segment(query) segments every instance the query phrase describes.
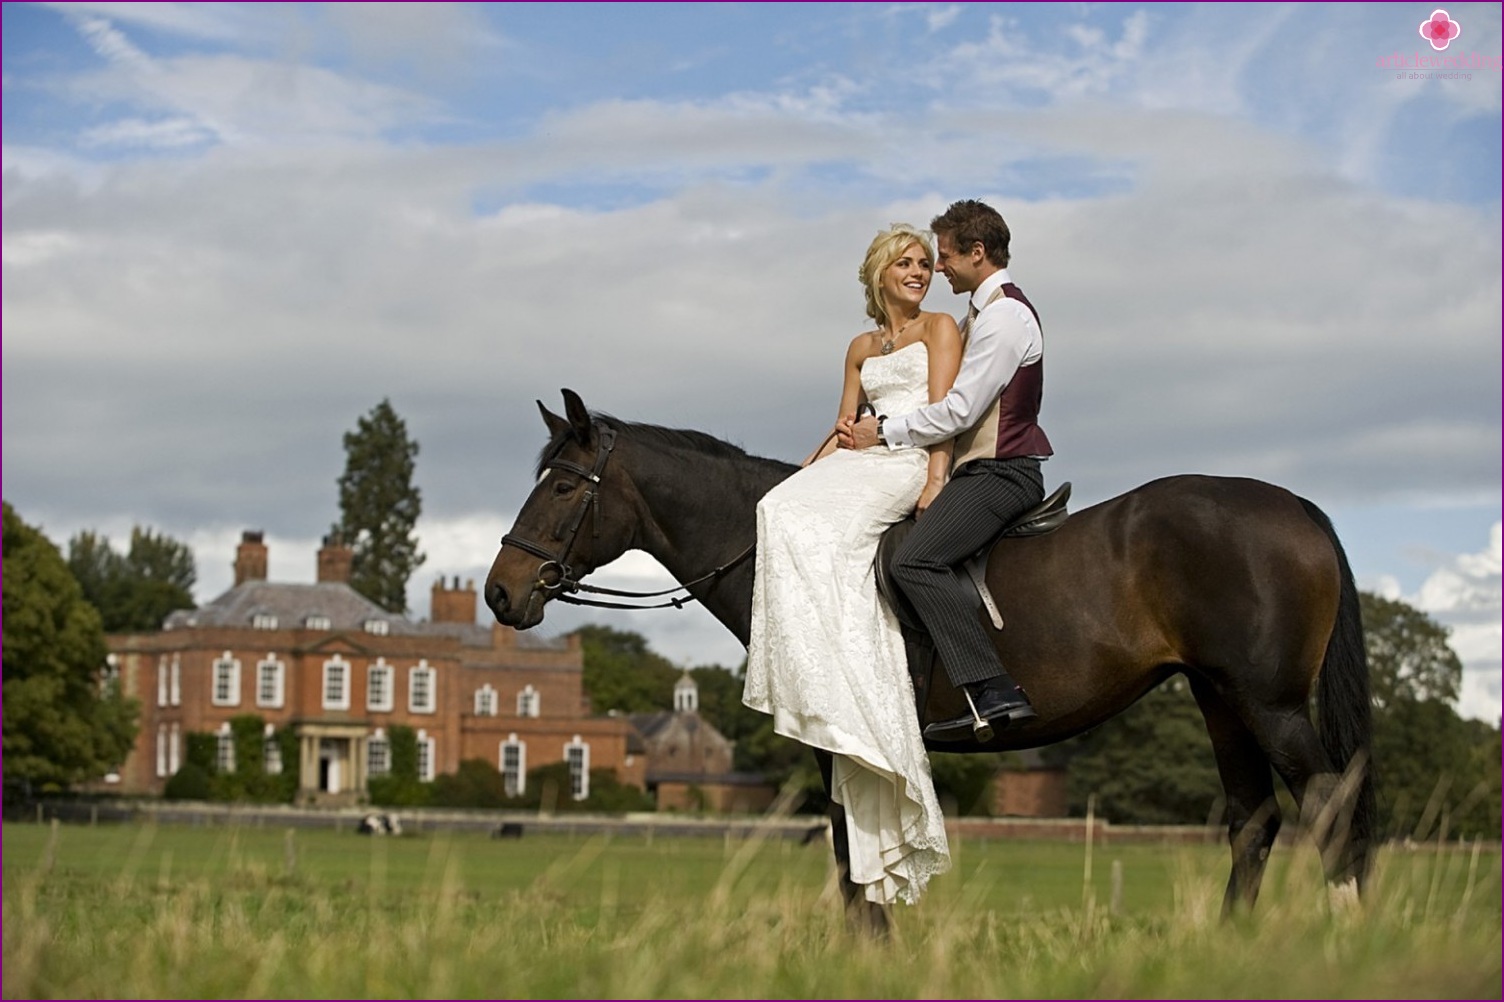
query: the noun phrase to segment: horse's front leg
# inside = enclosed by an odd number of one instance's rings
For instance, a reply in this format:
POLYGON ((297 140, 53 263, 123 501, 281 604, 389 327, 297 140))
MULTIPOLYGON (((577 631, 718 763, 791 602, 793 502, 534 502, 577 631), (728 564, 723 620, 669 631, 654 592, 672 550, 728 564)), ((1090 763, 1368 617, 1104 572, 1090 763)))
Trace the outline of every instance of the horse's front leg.
POLYGON ((844 807, 833 798, 833 755, 821 749, 813 749, 821 774, 828 801, 828 812, 839 885, 841 890, 848 924, 862 933, 885 937, 889 931, 889 916, 884 906, 867 900, 862 887, 850 879, 850 852, 844 807))

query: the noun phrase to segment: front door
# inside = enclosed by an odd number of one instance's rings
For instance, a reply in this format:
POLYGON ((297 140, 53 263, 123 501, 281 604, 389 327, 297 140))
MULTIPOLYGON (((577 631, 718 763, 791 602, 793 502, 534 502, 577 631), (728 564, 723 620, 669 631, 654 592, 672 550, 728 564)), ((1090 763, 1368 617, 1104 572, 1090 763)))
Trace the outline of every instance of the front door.
POLYGON ((348 742, 342 739, 324 738, 320 740, 319 764, 320 790, 329 793, 339 793, 342 788, 341 782, 342 764, 344 756, 344 747, 348 742))

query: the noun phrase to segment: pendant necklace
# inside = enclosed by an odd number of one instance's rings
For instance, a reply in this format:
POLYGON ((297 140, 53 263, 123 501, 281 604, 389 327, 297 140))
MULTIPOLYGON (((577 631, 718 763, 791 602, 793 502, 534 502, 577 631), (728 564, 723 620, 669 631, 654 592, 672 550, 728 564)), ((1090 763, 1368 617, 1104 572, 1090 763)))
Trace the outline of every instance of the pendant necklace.
POLYGON ((911 324, 918 318, 919 313, 917 313, 902 325, 897 331, 893 333, 892 337, 883 339, 881 344, 880 351, 881 355, 888 355, 894 350, 896 342, 907 328, 911 324))

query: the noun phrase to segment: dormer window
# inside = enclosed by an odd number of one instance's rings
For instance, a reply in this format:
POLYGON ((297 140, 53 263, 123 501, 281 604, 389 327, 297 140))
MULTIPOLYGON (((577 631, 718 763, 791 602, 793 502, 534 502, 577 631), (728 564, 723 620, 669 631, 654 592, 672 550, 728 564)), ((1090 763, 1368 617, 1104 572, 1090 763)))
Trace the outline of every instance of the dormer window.
POLYGON ((326 631, 331 629, 332 623, 328 616, 317 614, 307 616, 305 623, 305 627, 310 630, 317 630, 326 631))
POLYGON ((254 629, 263 630, 276 630, 278 627, 278 619, 274 614, 266 613, 256 613, 253 617, 252 624, 254 629))
POLYGON ((390 626, 388 620, 378 619, 372 619, 366 621, 364 625, 366 632, 378 636, 388 636, 390 626))

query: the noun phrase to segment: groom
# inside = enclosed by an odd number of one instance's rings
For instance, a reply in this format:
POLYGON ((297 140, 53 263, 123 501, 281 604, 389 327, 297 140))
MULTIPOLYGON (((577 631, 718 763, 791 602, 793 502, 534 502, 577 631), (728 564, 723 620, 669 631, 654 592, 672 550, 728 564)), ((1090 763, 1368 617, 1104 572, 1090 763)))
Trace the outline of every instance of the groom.
POLYGON ((1044 493, 1040 463, 1054 452, 1037 421, 1043 389, 1043 344, 1038 315, 1008 274, 1010 230, 998 212, 980 201, 956 201, 930 224, 938 240, 936 269, 945 274, 954 292, 971 294, 967 318, 962 327, 965 350, 954 386, 942 400, 907 414, 843 419, 838 426, 841 447, 862 449, 882 445, 891 449, 923 447, 955 438, 953 476, 896 553, 893 576, 926 626, 953 684, 966 694, 974 713, 926 726, 924 737, 941 741, 967 739, 980 719, 998 729, 1037 716, 1027 696, 1003 668, 979 615, 980 597, 960 566, 1017 516, 1042 500, 1044 493))

